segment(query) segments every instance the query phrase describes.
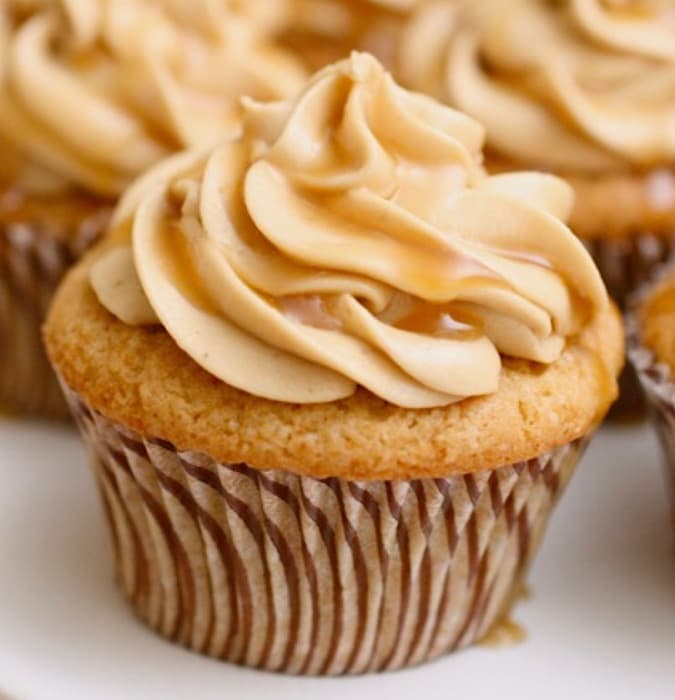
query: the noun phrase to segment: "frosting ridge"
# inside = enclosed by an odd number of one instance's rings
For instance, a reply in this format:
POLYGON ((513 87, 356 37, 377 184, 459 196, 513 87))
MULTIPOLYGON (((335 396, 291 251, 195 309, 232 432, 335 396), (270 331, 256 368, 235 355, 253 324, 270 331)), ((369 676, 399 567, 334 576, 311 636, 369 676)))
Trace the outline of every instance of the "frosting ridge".
POLYGON ((126 323, 161 323, 182 349, 214 376, 249 393, 281 401, 302 403, 332 401, 352 394, 358 384, 393 404, 416 408, 438 406, 497 390, 503 355, 547 363, 556 361, 571 337, 608 301, 600 277, 585 249, 562 221, 572 207, 571 188, 556 178, 531 172, 488 177, 481 166, 483 130, 477 122, 424 96, 403 90, 371 55, 354 53, 351 58, 318 72, 296 99, 265 104, 246 99, 242 135, 212 149, 194 150, 162 163, 128 190, 116 213, 113 246, 93 266, 89 277, 101 303, 126 323))
POLYGON ((466 2, 440 0, 422 9, 409 25, 400 48, 400 69, 405 84, 426 90, 480 120, 487 129, 488 145, 501 155, 521 163, 573 172, 603 172, 627 167, 651 167, 675 163, 675 6, 664 0, 633 0, 626 2, 607 0, 475 0, 466 2))
POLYGON ((290 0, 286 26, 285 40, 291 47, 300 52, 308 63, 315 68, 322 67, 344 57, 353 49, 374 53, 385 65, 392 65, 398 38, 407 18, 417 7, 421 7, 427 0, 290 0))
POLYGON ((261 99, 274 99, 294 93, 303 84, 303 71, 287 53, 272 46, 256 28, 272 22, 272 17, 250 19, 246 0, 197 0, 189 4, 176 0, 159 3, 149 0, 3 0, 0 10, 0 134, 17 145, 27 160, 36 162, 65 181, 105 196, 117 196, 134 177, 168 154, 182 148, 211 143, 235 129, 241 116, 239 96, 247 93, 261 99))

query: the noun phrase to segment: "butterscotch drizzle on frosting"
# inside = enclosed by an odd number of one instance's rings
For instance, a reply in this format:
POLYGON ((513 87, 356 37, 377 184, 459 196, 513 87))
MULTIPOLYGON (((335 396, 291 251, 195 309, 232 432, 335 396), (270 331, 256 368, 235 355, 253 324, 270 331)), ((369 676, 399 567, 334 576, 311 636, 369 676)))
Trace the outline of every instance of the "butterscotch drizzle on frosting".
POLYGON ((336 330, 341 329, 342 325, 339 318, 329 308, 330 300, 318 295, 283 296, 276 300, 279 309, 286 317, 306 325, 329 330, 336 330))
POLYGON ((568 336, 576 334, 607 301, 606 292, 588 253, 562 221, 571 208, 570 188, 557 178, 531 172, 488 177, 481 166, 482 128, 471 119, 424 96, 403 90, 371 55, 355 54, 317 74, 295 99, 270 103, 246 102, 242 135, 212 150, 191 151, 164 162, 137 182, 122 199, 115 218, 116 230, 131 220, 131 232, 92 266, 91 282, 101 302, 121 319, 138 318, 161 323, 182 349, 214 376, 249 393, 292 403, 325 402, 349 396, 359 384, 391 403, 413 408, 439 406, 498 390, 502 354, 550 364, 559 358, 568 336), (140 289, 137 312, 126 296, 122 309, 107 283, 112 266, 117 279, 126 263, 127 289, 140 289))
POLYGON ((278 20, 270 8, 263 12, 261 6, 274 3, 252 3, 245 0, 198 0, 188 3, 177 0, 0 0, 0 138, 11 142, 24 158, 66 185, 74 185, 106 197, 117 197, 133 178, 173 151, 216 141, 236 130, 241 116, 240 95, 250 95, 260 99, 275 99, 295 93, 303 83, 304 71, 288 53, 273 46, 265 36, 278 20))
POLYGON ((409 305, 404 315, 392 322, 395 327, 406 331, 433 336, 467 340, 478 338, 483 332, 482 321, 479 314, 469 312, 458 303, 452 303, 437 305, 433 305, 418 299, 409 299, 409 305))
POLYGON ((411 21, 400 49, 400 70, 405 83, 416 89, 424 89, 480 120, 486 126, 489 148, 512 161, 564 171, 587 173, 671 165, 675 162, 675 6, 671 0, 533 0, 434 0, 411 21))

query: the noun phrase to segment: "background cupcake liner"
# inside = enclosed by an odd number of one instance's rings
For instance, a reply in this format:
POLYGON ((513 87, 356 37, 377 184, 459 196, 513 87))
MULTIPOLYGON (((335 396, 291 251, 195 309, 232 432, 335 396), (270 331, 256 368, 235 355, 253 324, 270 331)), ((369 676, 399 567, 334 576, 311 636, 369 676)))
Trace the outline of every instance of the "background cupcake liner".
POLYGON ((656 235, 648 233, 637 233, 624 239, 582 239, 597 265, 610 294, 620 307, 624 309, 630 295, 648 281, 657 267, 661 265, 675 254, 675 231, 670 235, 656 235))
POLYGON ((53 418, 67 418, 69 412, 56 378, 49 364, 42 344, 41 327, 56 287, 67 270, 96 239, 109 215, 109 209, 105 208, 98 214, 84 220, 71 236, 55 235, 42 227, 25 223, 10 223, 0 226, 0 408, 11 412, 53 418))
POLYGON ((197 651, 239 664, 293 674, 345 674, 394 669, 417 664, 480 640, 505 617, 521 588, 523 575, 539 544, 552 507, 571 476, 588 439, 568 444, 530 461, 462 476, 401 482, 351 482, 333 478, 320 480, 273 469, 259 471, 242 464, 221 464, 200 453, 178 451, 166 441, 143 437, 90 410, 77 395, 66 389, 71 407, 92 455, 92 464, 111 535, 119 583, 139 617, 160 634, 197 651))
MULTIPOLYGON (((672 235, 636 234, 624 239, 593 240, 582 239, 595 261, 611 296, 621 308, 625 309, 629 296, 647 282, 656 269, 675 254, 675 231, 672 235)), ((621 420, 644 418, 645 406, 641 385, 631 365, 627 365, 620 378, 620 394, 610 413, 610 418, 621 420)))
MULTIPOLYGON (((645 395, 649 412, 663 450, 667 481, 672 509, 673 525, 675 528, 675 384, 668 366, 659 362, 653 352, 642 344, 639 324, 635 315, 635 311, 648 292, 649 285, 646 285, 634 296, 626 320, 626 326, 629 358, 637 374, 645 395)), ((654 275, 655 282, 668 272, 665 268, 654 275)))

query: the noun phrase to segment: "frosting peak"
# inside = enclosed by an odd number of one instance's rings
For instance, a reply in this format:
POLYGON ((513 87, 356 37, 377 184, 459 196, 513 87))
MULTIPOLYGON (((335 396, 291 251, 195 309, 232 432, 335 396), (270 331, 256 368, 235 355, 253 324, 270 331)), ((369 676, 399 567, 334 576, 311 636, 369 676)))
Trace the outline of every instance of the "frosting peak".
POLYGON ((188 3, 178 0, 0 0, 0 134, 17 145, 27 159, 68 182, 105 196, 117 196, 133 178, 172 151, 214 141, 235 130, 241 115, 238 98, 245 93, 261 99, 275 99, 297 92, 304 78, 301 68, 284 52, 269 45, 261 34, 274 18, 254 16, 245 0, 198 0, 188 3))
POLYGON ((407 407, 437 406, 497 390, 502 354, 548 363, 557 360, 566 342, 606 300, 604 288, 588 254, 559 218, 568 215, 573 200, 568 186, 553 177, 528 172, 488 178, 481 167, 482 129, 475 121, 424 96, 402 90, 376 60, 365 53, 319 71, 295 100, 271 103, 245 102, 243 134, 210 152, 190 152, 165 162, 131 188, 120 204, 114 225, 124 233, 91 270, 92 285, 104 305, 125 322, 147 323, 155 318, 194 360, 224 382, 262 397, 297 403, 330 401, 350 395, 359 384, 390 402, 407 407))
POLYGON ((567 171, 603 171, 631 166, 648 167, 675 163, 675 7, 671 0, 478 0, 467 2, 437 0, 421 10, 410 24, 400 52, 402 77, 411 87, 428 90, 480 120, 486 126, 489 146, 510 160, 567 171))

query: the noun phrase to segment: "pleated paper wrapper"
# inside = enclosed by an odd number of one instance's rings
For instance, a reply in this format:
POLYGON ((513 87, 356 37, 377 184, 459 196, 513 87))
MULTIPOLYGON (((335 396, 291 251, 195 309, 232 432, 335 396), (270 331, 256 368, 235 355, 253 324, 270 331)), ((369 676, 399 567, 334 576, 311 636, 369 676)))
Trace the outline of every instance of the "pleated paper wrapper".
POLYGON ((634 234, 622 239, 582 240, 596 262, 610 294, 623 309, 630 296, 650 279, 655 270, 675 254, 675 231, 670 236, 645 233, 634 234))
POLYGON ((81 222, 72 235, 55 235, 41 226, 28 223, 0 223, 0 410, 12 413, 59 419, 69 417, 69 412, 57 380, 46 357, 41 336, 41 327, 58 284, 68 269, 97 238, 109 215, 109 208, 102 208, 100 213, 81 222))
POLYGON ((89 409, 77 395, 65 390, 89 451, 112 541, 117 579, 137 615, 162 636, 200 652, 237 664, 291 674, 356 674, 411 666, 460 649, 486 637, 504 619, 522 588, 524 575, 539 543, 553 506, 571 476, 588 438, 562 446, 529 461, 452 478, 361 482, 301 476, 278 469, 256 470, 244 464, 223 464, 196 452, 180 452, 167 441, 141 436, 89 409))

